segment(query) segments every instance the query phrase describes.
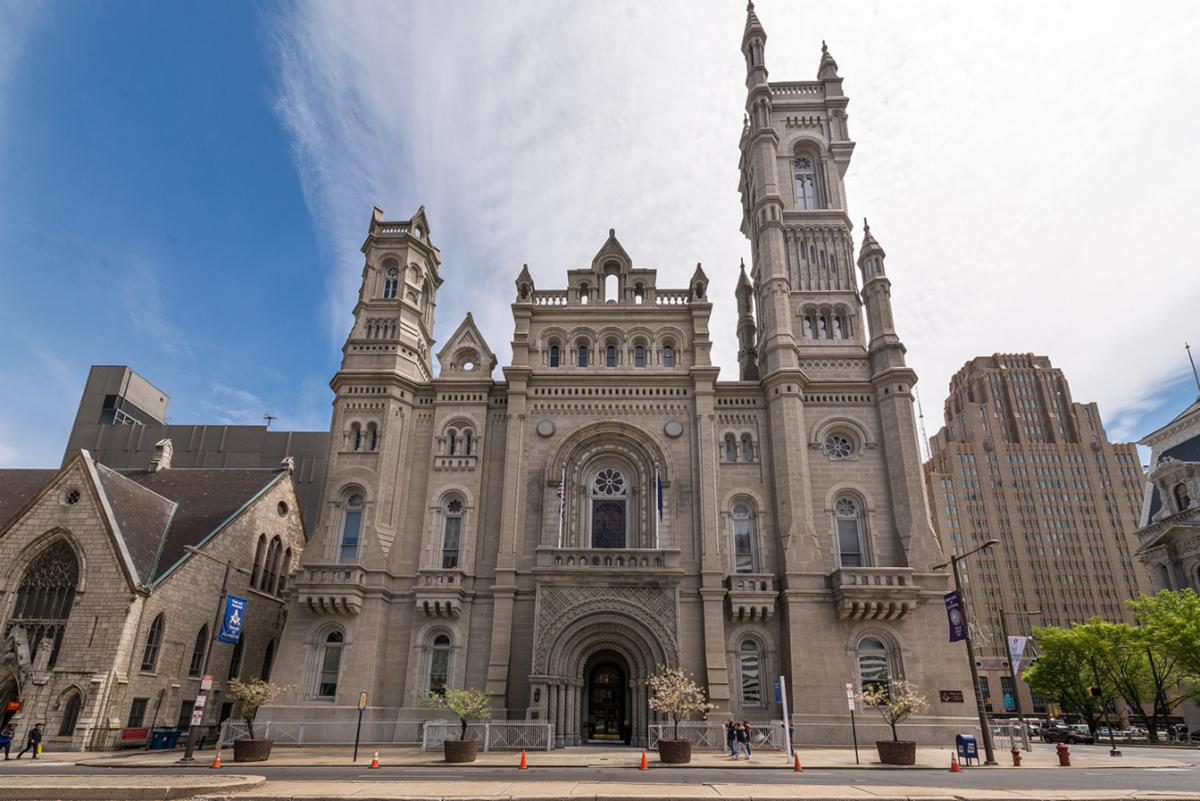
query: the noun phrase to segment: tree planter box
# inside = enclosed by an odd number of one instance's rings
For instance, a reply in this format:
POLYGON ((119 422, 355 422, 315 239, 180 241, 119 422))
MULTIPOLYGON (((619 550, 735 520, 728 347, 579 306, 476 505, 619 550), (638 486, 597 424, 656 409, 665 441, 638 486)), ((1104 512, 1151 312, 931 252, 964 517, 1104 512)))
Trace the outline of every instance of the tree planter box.
POLYGON ((893 765, 914 765, 916 761, 916 741, 877 741, 876 746, 880 761, 884 764, 893 765))
POLYGON ((664 740, 660 739, 657 744, 660 761, 666 764, 685 764, 690 763, 692 746, 691 740, 664 740))
POLYGON ((444 740, 444 761, 448 763, 466 763, 473 762, 477 759, 478 740, 444 740))
POLYGON ((273 743, 273 739, 240 739, 234 741, 234 763, 265 761, 269 758, 273 743))

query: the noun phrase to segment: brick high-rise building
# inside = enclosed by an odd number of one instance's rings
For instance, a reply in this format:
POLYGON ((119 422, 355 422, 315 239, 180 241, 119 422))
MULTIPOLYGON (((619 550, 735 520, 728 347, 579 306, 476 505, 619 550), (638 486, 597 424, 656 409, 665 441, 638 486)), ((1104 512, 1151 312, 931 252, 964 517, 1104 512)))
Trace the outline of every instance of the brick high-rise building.
MULTIPOLYGON (((1095 616, 1114 621, 1130 620, 1124 600, 1149 589, 1142 567, 1132 559, 1138 545, 1132 532, 1137 528, 1145 483, 1135 444, 1109 442, 1096 403, 1073 403, 1066 377, 1046 357, 1029 354, 998 354, 972 359, 952 377, 945 407, 945 426, 930 439, 931 457, 924 467, 935 526, 946 548, 960 554, 994 537, 1000 544, 965 561, 964 582, 972 620, 976 622, 987 698, 994 713, 1012 711, 1012 682, 1000 662, 1006 657, 999 610, 1008 612, 1009 635, 1028 634, 1032 625, 1066 625, 1095 616)), ((1023 711, 1043 714, 1047 709, 1022 683, 1023 711)))

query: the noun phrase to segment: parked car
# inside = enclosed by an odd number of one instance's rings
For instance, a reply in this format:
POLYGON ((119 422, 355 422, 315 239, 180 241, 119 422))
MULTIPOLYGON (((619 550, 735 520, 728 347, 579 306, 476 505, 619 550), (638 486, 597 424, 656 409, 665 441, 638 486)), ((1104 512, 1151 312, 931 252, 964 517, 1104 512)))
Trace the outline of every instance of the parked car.
POLYGON ((1084 744, 1094 744, 1095 739, 1088 731, 1081 732, 1073 728, 1061 726, 1042 729, 1042 737, 1044 742, 1051 743, 1084 744))

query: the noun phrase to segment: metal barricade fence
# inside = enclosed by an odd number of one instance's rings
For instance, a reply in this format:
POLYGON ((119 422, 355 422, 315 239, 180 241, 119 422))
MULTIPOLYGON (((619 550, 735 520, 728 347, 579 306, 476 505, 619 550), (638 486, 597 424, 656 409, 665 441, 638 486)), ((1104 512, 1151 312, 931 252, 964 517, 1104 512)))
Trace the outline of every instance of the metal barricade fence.
MULTIPOLYGON (((724 750, 726 746, 726 731, 723 723, 714 721, 681 721, 678 728, 679 737, 692 743, 694 749, 705 750, 724 750)), ((771 721, 769 722, 752 722, 750 749, 783 750, 786 746, 782 721, 771 721)), ((649 725, 649 749, 656 749, 659 739, 675 739, 675 727, 673 723, 662 723, 649 725)))
MULTIPOLYGON (((515 720, 472 721, 467 728, 467 739, 477 739, 482 751, 552 750, 554 742, 553 724, 548 722, 515 720)), ((425 722, 421 744, 424 751, 440 747, 446 739, 458 739, 461 733, 461 724, 457 721, 432 720, 425 722)))
MULTIPOLYGON (((272 739, 278 745, 354 744, 356 735, 357 721, 353 720, 337 721, 255 721, 254 734, 260 738, 272 739)), ((422 729, 426 722, 417 720, 363 720, 360 741, 363 745, 376 744, 401 744, 416 745, 422 742, 422 729)), ((249 731, 244 722, 228 720, 222 725, 220 740, 222 746, 228 746, 235 740, 249 736, 249 731)))
MULTIPOLYGON (((853 735, 849 721, 845 723, 811 723, 794 726, 792 732, 794 744, 801 747, 846 747, 853 743, 853 735)), ((901 724, 898 728, 899 739, 914 741, 921 746, 953 746, 957 734, 972 734, 980 738, 979 725, 958 726, 943 724, 901 724)), ((719 722, 684 721, 679 724, 679 737, 692 743, 694 750, 725 750, 726 736, 724 725, 719 722)), ((751 749, 782 750, 786 748, 783 723, 779 720, 767 722, 752 722, 751 749)), ((859 746, 870 746, 877 740, 892 740, 891 728, 884 723, 860 722, 855 725, 859 746)), ((659 739, 674 739, 674 723, 649 725, 649 749, 656 749, 659 739)))

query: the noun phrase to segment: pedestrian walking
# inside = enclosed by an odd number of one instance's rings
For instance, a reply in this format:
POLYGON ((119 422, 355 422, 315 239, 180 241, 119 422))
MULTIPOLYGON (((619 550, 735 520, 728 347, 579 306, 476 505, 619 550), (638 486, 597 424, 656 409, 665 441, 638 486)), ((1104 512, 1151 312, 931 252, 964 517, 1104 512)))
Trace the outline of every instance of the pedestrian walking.
POLYGON ((746 744, 747 758, 749 759, 752 754, 752 740, 753 730, 749 720, 744 720, 742 723, 746 733, 746 744))
POLYGON ((739 759, 742 754, 746 754, 746 760, 751 759, 747 750, 747 737, 745 728, 741 724, 737 724, 735 729, 734 760, 739 759))
POLYGON ((16 732, 12 724, 6 724, 0 732, 0 748, 3 748, 5 761, 9 761, 10 755, 11 744, 16 732))
POLYGON ((28 751, 32 751, 32 759, 36 760, 41 749, 43 723, 38 723, 28 732, 26 746, 18 754, 16 759, 20 759, 21 756, 28 751))
POLYGON ((735 723, 731 717, 725 724, 726 745, 731 757, 736 757, 734 746, 736 737, 735 727, 735 723))

